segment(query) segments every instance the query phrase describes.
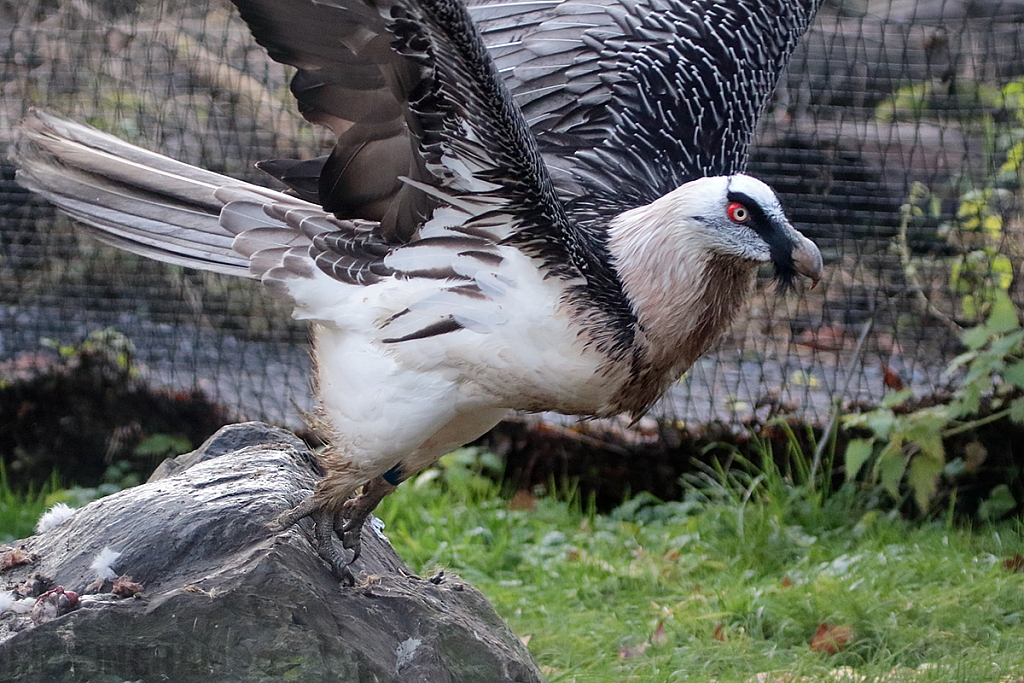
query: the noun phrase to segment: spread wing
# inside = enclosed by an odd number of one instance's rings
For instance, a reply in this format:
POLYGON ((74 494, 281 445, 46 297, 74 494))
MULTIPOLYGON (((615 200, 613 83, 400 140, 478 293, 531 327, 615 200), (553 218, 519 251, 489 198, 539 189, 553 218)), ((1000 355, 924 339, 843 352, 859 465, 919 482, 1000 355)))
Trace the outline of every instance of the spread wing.
POLYGON ((810 20, 819 1, 689 0, 474 0, 471 11, 456 0, 234 0, 256 38, 274 59, 298 69, 291 86, 306 119, 330 127, 338 137, 334 152, 325 160, 269 162, 266 168, 287 182, 298 199, 248 186, 137 150, 83 127, 38 118, 27 127, 39 153, 18 176, 121 246, 179 264, 233 273, 246 271, 275 288, 319 271, 340 282, 367 286, 388 275, 449 278, 465 265, 467 253, 495 255, 494 245, 513 245, 534 258, 541 271, 564 279, 577 310, 610 334, 609 348, 628 348, 636 321, 606 249, 605 218, 656 198, 696 176, 741 171, 753 128, 795 43, 810 20))
POLYGON ((299 68, 291 86, 306 119, 329 126, 339 136, 334 152, 326 159, 265 165, 299 194, 341 217, 378 220, 386 240, 412 240, 441 197, 425 186, 442 187, 478 202, 487 196, 518 217, 510 232, 543 257, 546 266, 584 274, 588 298, 600 302, 620 328, 632 325, 632 315, 608 263, 602 227, 612 215, 650 202, 694 178, 743 171, 753 131, 797 42, 812 21, 820 0, 468 0, 468 12, 479 36, 457 0, 386 5, 371 9, 356 0, 307 1, 235 0, 254 34, 274 59, 299 68))
MULTIPOLYGON (((581 220, 608 216, 646 203, 697 177, 743 172, 753 131, 795 46, 811 22, 822 0, 467 0, 468 8, 502 77, 526 119, 561 198, 574 201, 569 214, 581 220)), ((269 162, 263 167, 289 184, 303 197, 339 214, 382 220, 386 233, 408 239, 429 200, 395 179, 404 172, 415 178, 421 173, 411 130, 402 125, 403 96, 387 86, 378 69, 352 68, 353 60, 341 54, 336 43, 353 44, 353 25, 336 11, 309 3, 296 13, 292 4, 238 2, 255 35, 275 59, 300 67, 292 88, 307 119, 330 126, 341 137, 332 157, 304 162, 269 162), (308 26, 324 26, 324 32, 309 32, 308 26)), ((393 54, 378 46, 377 56, 401 70, 393 54)))
MULTIPOLYGON (((322 274, 347 285, 373 285, 385 277, 469 280, 496 257, 498 245, 522 250, 543 274, 563 279, 576 311, 591 319, 609 346, 627 346, 635 320, 607 253, 604 232, 575 223, 567 215, 531 133, 460 0, 388 0, 372 4, 358 0, 237 0, 243 18, 273 58, 297 68, 292 86, 304 117, 330 127, 338 136, 334 152, 324 161, 270 163, 270 168, 292 185, 292 195, 272 192, 145 152, 97 131, 38 112, 26 121, 19 181, 54 201, 117 246, 173 263, 257 278, 293 300, 302 316, 315 316, 333 294, 309 283, 322 281, 322 274)), ((475 296, 471 288, 456 291, 461 296, 475 296)))
POLYGON ((594 214, 612 214, 647 203, 692 179, 712 175, 726 175, 744 171, 753 131, 794 48, 813 18, 822 0, 493 0, 469 0, 470 12, 478 24, 493 57, 535 135, 561 196, 573 200, 574 215, 581 220, 594 214))
POLYGON ((458 0, 386 0, 377 4, 356 0, 234 0, 253 35, 275 60, 298 68, 290 86, 306 119, 330 127, 338 139, 329 158, 307 162, 272 162, 264 166, 290 185, 294 194, 317 203, 338 218, 378 221, 380 238, 389 244, 414 246, 439 206, 457 209, 468 216, 460 225, 461 233, 516 246, 537 259, 539 267, 554 275, 581 282, 572 286, 576 299, 622 334, 631 334, 634 317, 608 257, 603 230, 573 221, 566 212, 533 135, 511 95, 464 5, 458 0))

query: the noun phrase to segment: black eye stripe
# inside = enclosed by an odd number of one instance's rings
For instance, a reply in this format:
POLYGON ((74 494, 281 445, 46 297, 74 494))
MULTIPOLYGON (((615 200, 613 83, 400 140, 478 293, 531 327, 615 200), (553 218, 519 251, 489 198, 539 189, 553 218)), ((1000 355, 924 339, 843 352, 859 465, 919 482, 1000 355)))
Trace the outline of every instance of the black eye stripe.
POLYGON ((768 244, 771 258, 775 266, 776 276, 783 290, 789 287, 797 274, 792 256, 793 244, 780 228, 776 220, 771 219, 759 203, 749 196, 741 192, 727 192, 727 201, 741 203, 750 213, 749 219, 742 224, 749 227, 768 244))
POLYGON ((748 213, 747 219, 744 223, 751 226, 762 238, 766 238, 774 229, 771 221, 759 203, 748 195, 740 192, 727 192, 727 202, 734 202, 740 204, 748 213))

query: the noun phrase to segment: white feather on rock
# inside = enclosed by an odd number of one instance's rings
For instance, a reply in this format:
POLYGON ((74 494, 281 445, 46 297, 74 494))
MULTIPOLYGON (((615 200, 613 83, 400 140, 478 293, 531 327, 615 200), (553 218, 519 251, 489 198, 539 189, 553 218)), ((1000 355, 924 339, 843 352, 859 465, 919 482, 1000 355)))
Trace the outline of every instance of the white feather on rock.
POLYGON ((113 569, 114 565, 123 553, 113 550, 109 546, 105 546, 96 556, 89 567, 96 573, 98 577, 104 580, 114 580, 118 575, 113 569))
POLYGON ((66 504, 61 502, 54 505, 48 510, 40 516, 35 528, 36 533, 42 533, 58 525, 75 514, 75 510, 66 504))

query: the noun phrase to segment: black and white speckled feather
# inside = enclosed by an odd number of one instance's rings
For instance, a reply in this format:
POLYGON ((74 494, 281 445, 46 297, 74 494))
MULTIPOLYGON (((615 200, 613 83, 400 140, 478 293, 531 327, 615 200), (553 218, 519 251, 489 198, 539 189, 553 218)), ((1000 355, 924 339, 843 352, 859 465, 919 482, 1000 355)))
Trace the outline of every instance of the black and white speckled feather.
POLYGON ((761 0, 540 0, 536 2, 470 0, 470 8, 500 69, 538 140, 555 182, 565 199, 576 199, 569 211, 577 220, 608 216, 648 203, 688 181, 701 177, 744 172, 753 131, 800 36, 806 31, 822 0, 761 0))

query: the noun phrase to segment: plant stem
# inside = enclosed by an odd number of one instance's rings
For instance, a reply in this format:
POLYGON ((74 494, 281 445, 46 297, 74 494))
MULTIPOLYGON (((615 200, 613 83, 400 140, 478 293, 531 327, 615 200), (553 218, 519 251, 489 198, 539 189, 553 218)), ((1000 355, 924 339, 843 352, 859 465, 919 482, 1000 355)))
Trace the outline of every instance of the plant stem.
POLYGON ((1010 415, 1010 409, 1007 408, 1000 411, 979 419, 965 423, 953 428, 946 430, 941 433, 941 438, 947 438, 996 421, 1010 415))
POLYGON ((911 288, 919 305, 923 311, 937 319, 958 336, 963 331, 962 327, 949 316, 935 306, 928 298, 911 262, 911 254, 907 237, 907 230, 911 215, 910 210, 904 210, 900 223, 900 228, 895 240, 899 254, 904 276, 911 288))
MULTIPOLYGON (((873 325, 874 318, 873 316, 864 323, 846 374, 842 389, 834 399, 827 426, 820 439, 815 450, 810 473, 810 481, 813 482, 820 467, 825 448, 831 441, 832 435, 838 424, 842 406, 842 397, 846 394, 853 376, 855 367, 860 358, 864 343, 873 325)), ((874 311, 874 304, 872 304, 872 314, 874 311)))

